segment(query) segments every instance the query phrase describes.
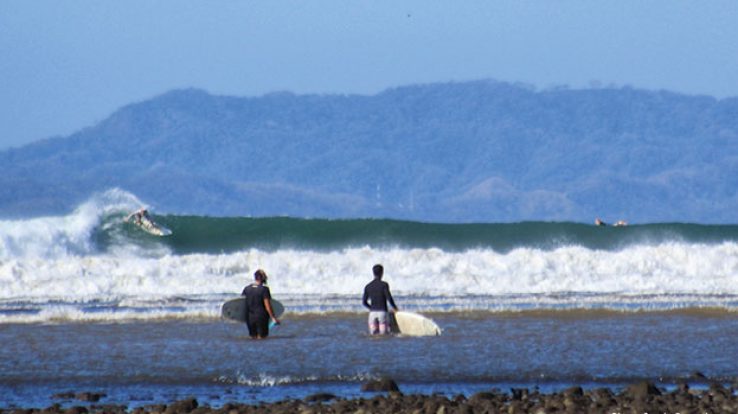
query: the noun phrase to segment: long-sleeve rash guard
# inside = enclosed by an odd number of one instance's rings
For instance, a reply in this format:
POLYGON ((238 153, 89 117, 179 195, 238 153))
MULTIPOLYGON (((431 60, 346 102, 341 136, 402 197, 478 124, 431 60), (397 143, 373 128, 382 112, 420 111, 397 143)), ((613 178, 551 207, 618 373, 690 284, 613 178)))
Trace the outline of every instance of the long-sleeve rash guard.
POLYGON ((366 285, 364 292, 362 301, 364 306, 368 308, 372 311, 388 311, 387 302, 389 301, 390 305, 395 309, 397 309, 389 288, 389 284, 378 279, 376 279, 366 285))

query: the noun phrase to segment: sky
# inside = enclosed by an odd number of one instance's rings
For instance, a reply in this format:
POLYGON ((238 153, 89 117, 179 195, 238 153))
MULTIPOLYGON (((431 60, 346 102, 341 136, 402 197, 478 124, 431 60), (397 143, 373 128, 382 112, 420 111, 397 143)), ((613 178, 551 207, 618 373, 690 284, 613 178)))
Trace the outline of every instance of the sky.
POLYGON ((223 1, 145 0, 0 0, 0 150, 56 136, 66 136, 102 121, 119 108, 179 88, 199 88, 218 95, 257 96, 276 91, 325 94, 374 94, 386 89, 404 85, 489 79, 526 84, 539 89, 567 86, 573 88, 620 86, 724 97, 738 96, 738 1, 717 0, 705 2, 676 0, 560 1, 555 0, 445 1, 419 0, 223 1))

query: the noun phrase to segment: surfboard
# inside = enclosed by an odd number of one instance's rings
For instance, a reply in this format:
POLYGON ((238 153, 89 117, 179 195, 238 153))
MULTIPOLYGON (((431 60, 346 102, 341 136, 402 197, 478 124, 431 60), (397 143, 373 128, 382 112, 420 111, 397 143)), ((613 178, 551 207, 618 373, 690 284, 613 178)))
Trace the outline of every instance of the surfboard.
POLYGON ((151 220, 147 218, 143 217, 139 222, 133 221, 133 223, 143 230, 150 234, 158 236, 167 236, 172 234, 172 231, 162 225, 158 224, 151 220))
POLYGON ((159 236, 167 236, 172 234, 172 231, 164 226, 156 223, 144 213, 143 215, 139 212, 133 213, 124 219, 125 222, 129 222, 146 232, 152 235, 159 236), (139 218, 135 218, 138 214, 139 218))
MULTIPOLYGON (((245 315, 246 317, 246 302, 245 297, 241 297, 233 299, 227 301, 223 304, 221 313, 222 317, 228 319, 240 322, 246 322, 245 315)), ((285 310, 284 306, 277 300, 271 299, 272 310, 277 318, 281 317, 285 310)), ((270 323, 270 329, 273 328, 272 323, 270 323)))
POLYGON ((431 319, 420 314, 411 312, 399 311, 398 312, 390 313, 390 319, 391 331, 397 334, 409 336, 440 336, 442 331, 439 326, 431 319))

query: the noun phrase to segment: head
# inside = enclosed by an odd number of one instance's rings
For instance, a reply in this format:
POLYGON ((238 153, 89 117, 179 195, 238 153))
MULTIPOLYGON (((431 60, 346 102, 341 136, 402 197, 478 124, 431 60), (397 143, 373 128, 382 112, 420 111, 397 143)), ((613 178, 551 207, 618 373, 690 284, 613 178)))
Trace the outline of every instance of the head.
POLYGON ((266 283, 268 278, 267 275, 264 270, 260 269, 258 269, 254 274, 254 279, 262 283, 266 283))
POLYGON ((379 279, 381 279, 383 275, 383 267, 381 264, 377 264, 373 266, 372 271, 373 269, 374 278, 379 279))

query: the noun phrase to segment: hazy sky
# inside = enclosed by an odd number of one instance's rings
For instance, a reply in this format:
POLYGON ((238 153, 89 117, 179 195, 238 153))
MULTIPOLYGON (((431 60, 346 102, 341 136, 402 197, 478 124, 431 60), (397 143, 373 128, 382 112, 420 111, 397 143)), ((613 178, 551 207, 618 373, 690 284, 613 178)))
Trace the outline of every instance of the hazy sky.
POLYGON ((253 96, 283 89, 299 93, 349 93, 372 94, 387 88, 407 84, 485 79, 527 83, 539 88, 567 85, 576 88, 611 84, 725 97, 738 95, 738 1, 627 1, 520 1, 348 1, 240 1, 0 0, 0 149, 58 135, 66 135, 103 120, 120 106, 150 98, 174 88, 196 87, 218 94, 253 96))

